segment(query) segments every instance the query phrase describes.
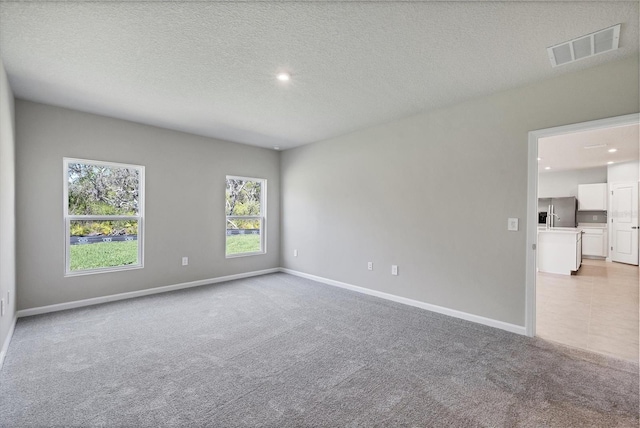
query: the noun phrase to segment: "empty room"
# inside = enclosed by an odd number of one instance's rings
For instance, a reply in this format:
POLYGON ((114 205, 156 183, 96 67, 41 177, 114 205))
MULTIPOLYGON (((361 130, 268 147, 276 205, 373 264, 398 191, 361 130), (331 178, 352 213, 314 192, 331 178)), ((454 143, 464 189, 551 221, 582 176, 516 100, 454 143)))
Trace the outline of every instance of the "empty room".
POLYGON ((639 1, 474 1, 112 2, 0 1, 0 427, 635 427, 639 426, 638 316, 640 59, 639 1))

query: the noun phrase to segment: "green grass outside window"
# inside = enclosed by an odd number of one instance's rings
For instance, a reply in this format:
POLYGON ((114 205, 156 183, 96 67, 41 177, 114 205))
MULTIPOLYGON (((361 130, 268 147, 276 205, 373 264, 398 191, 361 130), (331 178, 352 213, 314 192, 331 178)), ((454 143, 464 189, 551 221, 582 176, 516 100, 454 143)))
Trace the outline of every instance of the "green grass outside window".
POLYGON ((259 252, 261 251, 260 240, 260 235, 256 234, 248 234, 246 235, 230 235, 226 237, 226 255, 232 255, 246 253, 259 252))
POLYGON ((70 245, 70 270, 74 271, 131 265, 138 263, 138 241, 122 241, 120 242, 107 242, 79 245, 70 245))
MULTIPOLYGON (((138 241, 124 241, 122 242, 104 242, 80 245, 70 245, 70 267, 71 271, 75 271, 122 266, 133 265, 138 263, 138 241)), ((248 234, 246 235, 232 235, 226 237, 226 255, 232 255, 246 253, 261 252, 260 235, 254 234, 248 234)))

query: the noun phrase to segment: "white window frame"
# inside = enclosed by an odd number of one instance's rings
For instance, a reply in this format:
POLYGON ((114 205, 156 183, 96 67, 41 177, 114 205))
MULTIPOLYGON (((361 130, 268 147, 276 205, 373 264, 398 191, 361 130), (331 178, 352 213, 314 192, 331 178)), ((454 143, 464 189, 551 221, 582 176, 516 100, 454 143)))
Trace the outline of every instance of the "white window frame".
POLYGON ((144 166, 138 165, 64 157, 63 160, 63 199, 64 237, 65 277, 138 269, 144 268, 144 222, 145 170, 144 166), (76 163, 118 168, 135 169, 139 171, 138 208, 138 216, 111 215, 69 215, 68 209, 69 207, 68 170, 69 164, 76 163), (109 221, 136 220, 138 224, 137 242, 138 246, 138 263, 133 265, 125 265, 92 269, 79 270, 73 271, 70 268, 70 225, 71 221, 109 221))
POLYGON ((267 179, 261 178, 246 177, 242 176, 227 175, 225 178, 225 201, 226 199, 226 190, 227 180, 232 179, 239 180, 261 182, 261 196, 260 205, 261 211, 259 216, 248 216, 226 215, 226 203, 225 206, 225 235, 224 248, 225 258, 233 258, 266 254, 267 250, 267 235, 266 226, 267 214, 266 216, 267 208, 266 204, 267 198, 267 179), (231 218, 234 219, 256 219, 260 220, 261 227, 260 230, 260 251, 232 254, 226 254, 227 226, 227 220, 231 218))

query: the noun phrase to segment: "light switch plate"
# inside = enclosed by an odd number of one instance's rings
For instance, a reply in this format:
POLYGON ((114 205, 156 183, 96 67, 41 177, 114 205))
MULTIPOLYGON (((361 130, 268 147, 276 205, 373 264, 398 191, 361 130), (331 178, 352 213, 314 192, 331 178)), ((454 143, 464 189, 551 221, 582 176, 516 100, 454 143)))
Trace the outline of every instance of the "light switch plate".
POLYGON ((519 219, 517 218, 509 218, 508 221, 508 230, 511 231, 518 231, 518 227, 519 219))

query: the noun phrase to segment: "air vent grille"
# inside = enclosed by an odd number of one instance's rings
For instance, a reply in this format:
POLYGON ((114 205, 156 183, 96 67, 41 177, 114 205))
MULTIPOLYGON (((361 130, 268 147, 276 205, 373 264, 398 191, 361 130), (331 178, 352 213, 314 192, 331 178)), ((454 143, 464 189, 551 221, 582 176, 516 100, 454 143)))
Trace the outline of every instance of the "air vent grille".
POLYGON ((618 49, 621 23, 608 28, 547 48, 551 63, 553 67, 563 65, 606 52, 618 49))

